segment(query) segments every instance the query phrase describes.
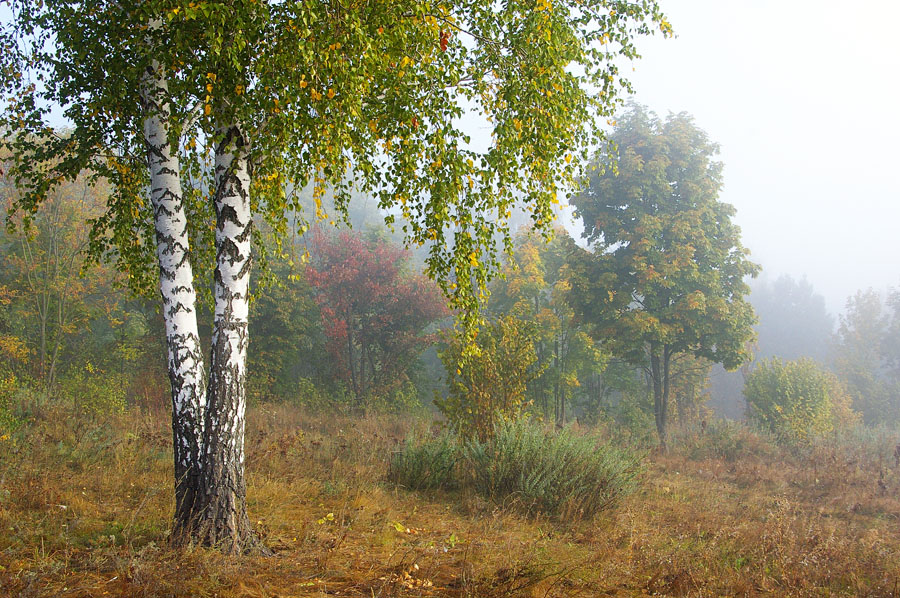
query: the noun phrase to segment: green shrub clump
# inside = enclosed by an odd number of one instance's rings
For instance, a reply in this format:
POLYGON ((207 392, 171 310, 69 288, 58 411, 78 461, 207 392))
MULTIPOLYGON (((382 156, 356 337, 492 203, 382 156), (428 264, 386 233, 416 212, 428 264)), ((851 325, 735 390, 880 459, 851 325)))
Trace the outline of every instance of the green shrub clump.
POLYGON ((127 405, 126 397, 128 385, 126 376, 121 373, 103 370, 88 362, 81 367, 73 367, 60 382, 59 393, 60 397, 67 401, 76 413, 89 417, 93 417, 123 413, 127 405))
POLYGON ((816 436, 820 436, 849 425, 858 420, 858 416, 849 407, 850 399, 835 376, 823 370, 812 360, 807 358, 785 362, 775 358, 763 362, 747 376, 744 389, 750 419, 785 440, 805 442, 816 436))
POLYGON ((435 489, 470 488, 480 495, 497 503, 512 504, 527 513, 539 513, 562 519, 589 518, 613 506, 633 489, 641 460, 631 453, 615 447, 593 435, 581 435, 568 428, 558 431, 548 431, 539 423, 523 418, 498 422, 492 435, 485 440, 456 438, 445 434, 429 440, 408 441, 392 460, 390 474, 393 482, 411 489, 435 489))
POLYGON ((594 436, 577 434, 568 428, 553 432, 525 418, 499 424, 492 439, 485 442, 473 440, 465 445, 465 454, 475 490, 484 496, 497 501, 515 497, 524 509, 566 518, 587 518, 611 506, 631 490, 639 468, 639 460, 632 455, 613 447, 594 436))

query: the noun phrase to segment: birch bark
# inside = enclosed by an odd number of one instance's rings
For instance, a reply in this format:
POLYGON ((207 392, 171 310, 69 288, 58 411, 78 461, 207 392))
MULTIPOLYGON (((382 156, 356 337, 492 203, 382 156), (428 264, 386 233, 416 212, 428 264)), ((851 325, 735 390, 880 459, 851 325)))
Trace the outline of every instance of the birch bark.
POLYGON ((148 155, 152 207, 154 216, 163 314, 166 332, 168 370, 172 392, 173 437, 176 503, 172 538, 177 542, 189 539, 194 514, 201 463, 206 385, 204 367, 197 322, 196 299, 192 269, 189 259, 190 247, 181 185, 179 158, 170 141, 170 110, 167 81, 163 67, 154 61, 144 75, 141 97, 145 116, 143 129, 148 155))
POLYGON ((202 491, 196 539, 204 544, 218 547, 227 552, 237 553, 260 548, 254 535, 246 511, 246 487, 244 477, 244 439, 246 396, 245 390, 251 255, 252 218, 250 206, 249 138, 238 126, 231 126, 221 131, 223 138, 216 150, 215 178, 216 246, 216 264, 214 280, 214 296, 215 302, 204 442, 205 449, 201 480, 202 491))

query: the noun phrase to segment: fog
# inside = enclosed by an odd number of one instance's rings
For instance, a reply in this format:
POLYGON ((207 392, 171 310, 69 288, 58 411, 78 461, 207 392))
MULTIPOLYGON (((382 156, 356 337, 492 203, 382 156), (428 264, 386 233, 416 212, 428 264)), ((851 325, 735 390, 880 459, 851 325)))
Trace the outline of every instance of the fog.
POLYGON ((805 275, 833 313, 842 310, 847 297, 862 287, 880 290, 900 283, 898 222, 900 218, 900 189, 897 184, 900 126, 896 113, 900 98, 900 39, 895 29, 900 17, 900 3, 865 0, 851 4, 833 1, 715 0, 671 0, 661 3, 678 36, 667 40, 658 35, 639 44, 643 57, 630 74, 637 101, 660 113, 688 111, 721 147, 721 159, 725 165, 725 185, 721 199, 735 205, 745 244, 768 277, 805 275))

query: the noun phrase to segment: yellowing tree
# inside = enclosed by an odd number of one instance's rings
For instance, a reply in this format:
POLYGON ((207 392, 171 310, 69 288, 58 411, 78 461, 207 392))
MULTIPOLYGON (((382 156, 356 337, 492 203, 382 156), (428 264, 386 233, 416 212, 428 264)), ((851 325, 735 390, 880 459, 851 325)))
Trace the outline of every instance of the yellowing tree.
POLYGON ((175 538, 239 551, 256 546, 245 505, 243 437, 251 255, 265 255, 253 235, 253 218, 266 218, 275 232, 285 233, 300 200, 290 190, 315 185, 316 217, 326 217, 320 200, 328 189, 342 213, 354 187, 375 195, 381 207, 402 215, 408 244, 429 245, 427 268, 461 314, 471 337, 479 294, 497 263, 492 241, 516 200, 523 197, 540 228, 550 226, 552 202, 578 179, 581 161, 603 138, 597 123, 612 115, 625 82, 617 70, 620 57, 635 58, 634 37, 655 30, 671 32, 655 1, 589 0, 487 2, 483 0, 338 2, 299 0, 146 0, 135 4, 113 0, 12 0, 12 20, 0 34, 0 75, 5 103, 3 144, 16 158, 14 176, 25 192, 19 207, 32 212, 58 181, 85 169, 115 185, 107 212, 96 221, 93 250, 114 258, 137 290, 146 292, 158 280, 166 326, 173 409, 176 488, 175 538), (194 272, 213 277, 214 327, 207 374, 197 326, 194 272), (459 122, 466 104, 492 124, 491 144, 485 152, 474 151, 459 122), (47 130, 51 107, 61 108, 73 128, 63 136, 47 130))
POLYGON ((567 295, 570 288, 566 258, 576 247, 565 230, 558 227, 549 243, 531 230, 522 231, 517 237, 514 252, 503 269, 504 278, 496 283, 491 293, 490 306, 492 310, 501 311, 531 324, 536 360, 540 373, 530 385, 529 394, 537 410, 560 425, 565 422, 574 396, 580 385, 580 378, 603 371, 608 357, 587 333, 585 327, 576 324, 574 311, 567 301, 567 295))

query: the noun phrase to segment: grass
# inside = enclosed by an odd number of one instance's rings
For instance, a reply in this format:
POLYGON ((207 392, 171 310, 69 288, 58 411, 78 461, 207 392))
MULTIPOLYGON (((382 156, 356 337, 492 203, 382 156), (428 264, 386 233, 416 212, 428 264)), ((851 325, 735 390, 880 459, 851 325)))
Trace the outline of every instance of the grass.
POLYGON ((418 437, 412 434, 392 456, 389 465, 388 477, 392 482, 411 490, 455 489, 459 485, 458 476, 458 467, 460 460, 460 448, 454 435, 448 431, 444 431, 435 437, 418 437))
POLYGON ((502 421, 488 440, 481 441, 476 438, 463 440, 446 431, 432 437, 411 437, 392 455, 388 479, 402 487, 413 490, 453 490, 459 488, 472 490, 481 496, 506 507, 513 507, 526 514, 543 514, 563 521, 590 518, 615 505, 632 490, 640 467, 638 458, 592 433, 580 433, 571 427, 555 431, 524 417, 517 421, 502 421))
POLYGON ((74 421, 62 413, 48 411, 0 447, 0 596, 98 597, 103 596, 185 597, 396 596, 900 596, 900 471, 892 455, 898 439, 887 434, 850 437, 797 451, 766 446, 764 438, 714 441, 706 448, 701 441, 648 457, 636 490, 617 507, 588 520, 561 521, 502 507, 471 490, 411 492, 386 481, 389 460, 409 434, 426 435, 428 423, 387 416, 356 419, 307 415, 285 407, 260 407, 248 413, 248 491, 250 515, 275 557, 225 557, 206 549, 172 550, 166 545, 172 504, 170 426, 166 414, 130 413, 97 422, 74 421))

